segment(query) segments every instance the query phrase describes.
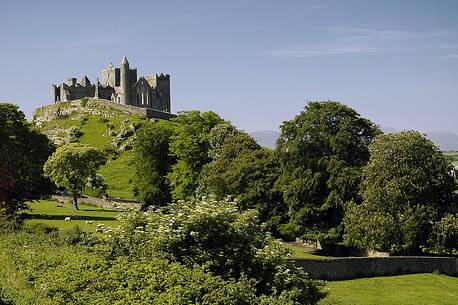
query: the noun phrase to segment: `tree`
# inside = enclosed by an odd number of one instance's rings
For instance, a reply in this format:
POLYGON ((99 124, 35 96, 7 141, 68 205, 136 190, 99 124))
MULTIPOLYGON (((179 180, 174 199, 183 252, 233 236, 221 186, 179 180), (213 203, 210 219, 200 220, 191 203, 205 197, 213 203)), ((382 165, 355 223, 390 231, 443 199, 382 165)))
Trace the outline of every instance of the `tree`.
POLYGON ((209 155, 209 132, 217 125, 225 121, 214 112, 189 111, 180 113, 172 121, 176 123, 175 131, 170 146, 170 152, 178 159, 177 163, 172 166, 172 170, 167 176, 172 188, 172 195, 173 199, 184 199, 188 197, 193 196, 198 185, 199 176, 204 165, 212 160, 209 155))
POLYGON ((219 155, 221 149, 226 142, 232 137, 240 133, 235 126, 228 122, 224 122, 217 125, 211 129, 209 136, 209 156, 212 160, 216 159, 219 155))
POLYGON ((173 131, 172 127, 153 122, 149 122, 137 132, 137 136, 134 148, 134 152, 135 168, 136 174, 133 181, 134 189, 134 193, 139 201, 143 204, 143 209, 151 205, 156 207, 163 206, 171 202, 171 193, 170 186, 166 178, 167 174, 171 171, 171 166, 176 163, 175 157, 169 154, 169 148, 173 131))
MULTIPOLYGON (((226 138, 225 144, 219 145, 213 161, 209 163, 205 166, 200 179, 200 186, 201 192, 213 195, 218 199, 222 199, 229 195, 235 198, 243 209, 256 209, 259 213, 260 220, 267 222, 271 230, 275 233, 279 220, 284 213, 284 204, 280 193, 273 188, 278 177, 278 165, 274 154, 271 150, 264 148, 257 144, 253 138, 247 134, 242 132, 237 132, 226 138)), ((211 131, 210 137, 212 137, 213 132, 218 126, 211 131)))
POLYGON ((106 159, 102 151, 91 146, 77 143, 71 143, 58 148, 54 154, 47 160, 44 166, 44 174, 48 177, 58 186, 67 188, 72 194, 74 207, 78 210, 78 204, 77 199, 83 188, 91 179, 96 179, 97 171, 101 165, 105 163, 106 159))
POLYGON ((281 134, 277 142, 276 151, 280 161, 280 177, 276 185, 283 193, 283 197, 289 209, 289 223, 283 227, 283 232, 298 237, 334 242, 341 240, 342 228, 343 208, 346 202, 358 197, 361 167, 365 165, 369 158, 368 146, 379 131, 377 127, 368 120, 363 118, 353 109, 337 102, 328 101, 324 102, 309 102, 303 111, 293 119, 289 121, 285 121, 281 127, 281 134))
POLYGON ((43 173, 43 165, 54 149, 53 145, 46 136, 34 129, 31 124, 26 121, 24 114, 16 105, 5 103, 0 103, 0 209, 6 209, 8 213, 14 213, 19 209, 24 207, 24 201, 50 192, 52 185, 48 179, 44 178, 43 173))
POLYGON ((449 173, 451 169, 451 164, 432 142, 416 131, 408 131, 395 134, 380 135, 370 146, 371 157, 364 169, 361 187, 362 204, 350 204, 345 215, 345 236, 348 242, 361 248, 397 253, 419 253, 422 247, 426 247, 433 224, 455 205, 453 199, 455 187, 455 182, 449 173))

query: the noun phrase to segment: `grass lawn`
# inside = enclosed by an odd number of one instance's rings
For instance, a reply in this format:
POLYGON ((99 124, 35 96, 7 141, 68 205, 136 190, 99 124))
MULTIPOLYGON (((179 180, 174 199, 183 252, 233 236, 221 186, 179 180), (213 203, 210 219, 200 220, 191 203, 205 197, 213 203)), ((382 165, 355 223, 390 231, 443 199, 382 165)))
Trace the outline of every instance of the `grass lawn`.
POLYGON ((292 258, 297 259, 303 258, 312 259, 322 259, 326 258, 325 256, 321 256, 314 252, 304 247, 299 246, 292 244, 286 244, 285 242, 285 245, 289 247, 292 251, 292 258))
POLYGON ((458 304, 458 278, 443 275, 429 274, 416 274, 396 276, 359 279, 344 281, 327 282, 327 287, 330 291, 330 295, 319 304, 322 305, 340 304, 344 305, 396 305, 400 304, 405 305, 428 305, 432 304, 443 305, 454 305, 458 304))
POLYGON ((114 210, 103 210, 99 207, 90 206, 82 204, 79 205, 80 210, 78 211, 70 204, 65 203, 63 207, 57 207, 57 202, 49 200, 40 200, 31 202, 29 204, 30 211, 26 211, 23 213, 31 215, 31 218, 25 221, 25 225, 28 226, 37 223, 42 223, 54 228, 65 229, 69 229, 78 226, 83 229, 89 231, 95 231, 97 224, 103 224, 106 226, 113 227, 117 226, 118 221, 114 218, 118 212, 114 210), (87 220, 92 221, 92 225, 85 224, 87 220), (71 221, 65 221, 65 217, 71 217, 71 221))
POLYGON ((99 172, 104 178, 105 182, 108 186, 107 193, 108 191, 109 196, 114 197, 128 199, 133 199, 133 187, 130 181, 134 177, 135 173, 135 168, 132 163, 133 154, 131 150, 121 153, 117 159, 108 161, 107 163, 100 168, 99 172))

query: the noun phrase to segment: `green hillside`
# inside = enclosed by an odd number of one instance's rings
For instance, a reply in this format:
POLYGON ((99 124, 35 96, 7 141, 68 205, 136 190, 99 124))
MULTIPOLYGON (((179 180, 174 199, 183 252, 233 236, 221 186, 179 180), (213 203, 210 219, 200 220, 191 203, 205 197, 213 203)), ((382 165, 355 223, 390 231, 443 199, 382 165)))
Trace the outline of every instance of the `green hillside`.
POLYGON ((36 109, 33 115, 33 123, 55 143, 60 145, 72 142, 78 142, 98 147, 107 152, 109 162, 100 169, 100 173, 104 178, 108 186, 108 196, 129 199, 133 199, 132 185, 128 182, 133 178, 134 172, 132 156, 132 150, 136 132, 145 121, 154 120, 163 124, 171 124, 167 121, 156 119, 149 119, 126 110, 114 108, 111 103, 102 100, 85 99, 69 102, 65 102, 44 106, 36 109))

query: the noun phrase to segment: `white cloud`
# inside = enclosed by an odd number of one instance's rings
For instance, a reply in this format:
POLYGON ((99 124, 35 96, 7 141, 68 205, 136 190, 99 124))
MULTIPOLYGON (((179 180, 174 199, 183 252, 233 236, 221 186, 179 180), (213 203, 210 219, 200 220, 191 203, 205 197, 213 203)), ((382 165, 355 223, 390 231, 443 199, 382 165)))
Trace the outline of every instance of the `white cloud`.
POLYGON ((343 26, 339 27, 330 27, 324 35, 326 36, 325 41, 315 44, 291 45, 276 49, 268 50, 265 53, 270 56, 280 58, 304 58, 322 56, 357 54, 391 53, 398 52, 409 52, 414 53, 424 51, 437 51, 441 48, 437 41, 449 38, 455 38, 450 32, 441 30, 435 31, 409 30, 403 30, 393 29, 383 30, 371 28, 363 28, 343 26))
POLYGON ((439 57, 446 58, 458 58, 458 54, 450 54, 441 56, 439 57))

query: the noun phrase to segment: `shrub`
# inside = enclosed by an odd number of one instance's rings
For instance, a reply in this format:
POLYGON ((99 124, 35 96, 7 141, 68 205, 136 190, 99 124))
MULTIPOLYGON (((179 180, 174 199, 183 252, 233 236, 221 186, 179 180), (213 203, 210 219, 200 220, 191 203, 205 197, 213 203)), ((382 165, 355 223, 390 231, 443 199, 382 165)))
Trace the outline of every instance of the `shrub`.
POLYGON ((68 131, 68 136, 67 134, 66 142, 69 143, 78 142, 78 140, 83 134, 79 128, 75 126, 72 126, 68 131))
POLYGON ((119 217, 121 224, 118 228, 109 230, 106 235, 107 243, 111 246, 111 257, 128 256, 143 259, 155 256, 165 257, 178 262, 190 268, 196 264, 202 266, 216 276, 229 280, 241 280, 245 277, 256 282, 256 294, 277 297, 288 295, 289 300, 295 304, 304 304, 315 303, 324 296, 319 282, 313 281, 300 269, 295 267, 287 258, 289 252, 286 248, 267 234, 260 225, 255 211, 251 210, 240 212, 235 202, 208 200, 191 200, 170 205, 158 211, 148 212, 132 211, 124 213, 119 217))
POLYGON ((108 123, 109 121, 109 119, 104 117, 98 117, 97 121, 100 123, 108 123))
POLYGON ((11 213, 9 213, 4 210, 0 210, 0 233, 8 233, 16 231, 20 229, 22 224, 22 220, 16 215, 11 213))
POLYGON ((30 233, 49 234, 55 232, 57 232, 58 229, 53 227, 51 227, 43 223, 33 223, 31 224, 27 224, 25 227, 25 231, 29 232, 30 233))
POLYGON ((444 254, 458 254, 458 214, 447 214, 439 221, 434 224, 431 235, 429 239, 430 246, 431 246, 430 250, 437 253, 444 254))
POLYGON ((78 226, 77 226, 67 230, 62 231, 59 235, 57 235, 58 239, 64 243, 70 245, 78 245, 76 244, 91 246, 95 244, 95 239, 92 234, 83 230, 78 226))
MULTIPOLYGON (((88 247, 79 243, 62 243, 60 239, 50 235, 24 232, 0 235, 0 286, 1 298, 9 301, 13 304, 96 304, 100 305, 111 304, 168 304, 172 305, 199 304, 235 304, 242 305, 257 304, 261 305, 274 304, 316 304, 316 299, 301 299, 302 291, 296 289, 284 290, 276 295, 258 295, 254 279, 243 276, 238 279, 225 279, 208 272, 206 266, 186 266, 157 255, 151 257, 135 258, 127 256, 106 257, 103 244, 88 247)), ((290 285, 287 270, 275 279, 280 282, 277 287, 290 285)), ((306 289, 311 284, 307 281, 293 283, 306 289)), ((81 234, 75 230, 77 236, 81 234)))

